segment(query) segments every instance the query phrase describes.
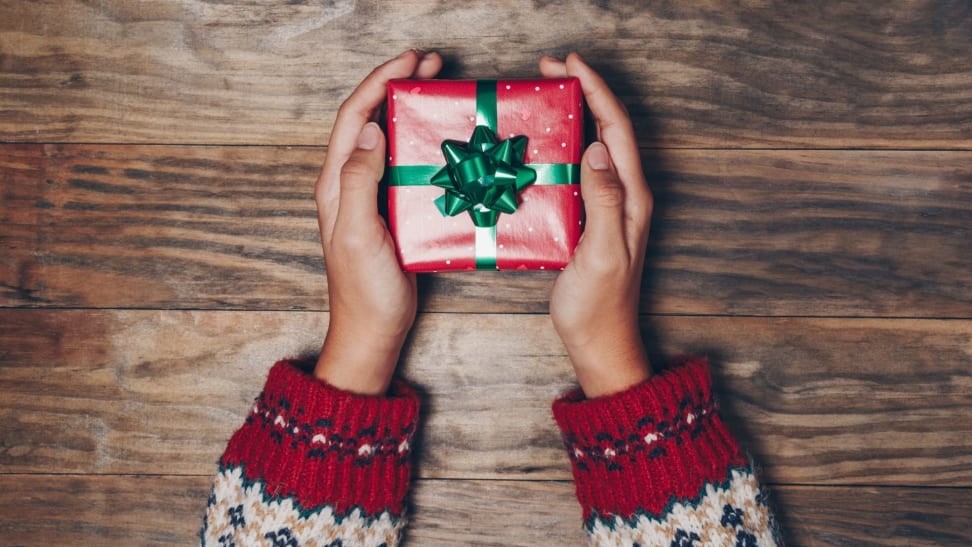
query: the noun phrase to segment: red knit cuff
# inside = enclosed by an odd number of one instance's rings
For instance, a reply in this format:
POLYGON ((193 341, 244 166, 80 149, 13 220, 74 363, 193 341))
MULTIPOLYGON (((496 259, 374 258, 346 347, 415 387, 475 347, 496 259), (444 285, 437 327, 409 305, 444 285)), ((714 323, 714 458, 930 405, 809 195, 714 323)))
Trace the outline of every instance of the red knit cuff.
POLYGON ((711 391, 711 380, 707 359, 691 358, 671 369, 623 392, 605 397, 587 400, 579 389, 554 401, 553 412, 562 434, 572 464, 577 494, 587 520, 594 514, 606 519, 618 516, 629 518, 636 514, 661 515, 672 499, 695 499, 706 483, 718 483, 726 480, 731 467, 747 465, 747 461, 716 411, 716 404, 711 391))
POLYGON ((401 515, 410 477, 410 443, 417 426, 419 403, 418 395, 403 382, 394 382, 387 397, 368 397, 345 392, 320 381, 300 369, 308 363, 284 360, 277 363, 271 369, 264 389, 254 404, 244 426, 234 434, 221 460, 222 467, 242 467, 247 481, 263 481, 267 495, 292 497, 306 511, 329 505, 340 516, 358 507, 368 516, 387 511, 396 516, 401 515))

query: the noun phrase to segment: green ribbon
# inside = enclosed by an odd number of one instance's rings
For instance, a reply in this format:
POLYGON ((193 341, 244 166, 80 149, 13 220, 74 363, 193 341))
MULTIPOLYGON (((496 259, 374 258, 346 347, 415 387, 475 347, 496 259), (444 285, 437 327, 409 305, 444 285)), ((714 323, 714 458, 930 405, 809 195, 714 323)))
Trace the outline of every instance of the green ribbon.
MULTIPOLYGON (((537 176, 534 185, 564 184, 580 184, 580 166, 576 164, 524 164, 524 167, 534 170, 537 176)), ((431 179, 441 168, 436 165, 402 165, 389 168, 388 186, 423 186, 431 184, 431 179)))
POLYGON ((476 227, 475 257, 477 269, 496 269, 496 224, 501 213, 513 214, 517 208, 517 194, 529 184, 578 184, 580 179, 580 166, 576 164, 523 164, 528 138, 522 135, 500 140, 496 137, 497 113, 496 80, 478 80, 476 88, 476 126, 468 142, 445 140, 441 146, 446 162, 446 166, 424 165, 391 166, 388 173, 389 186, 432 185, 445 189, 445 193, 434 201, 442 216, 454 216, 467 211, 476 227))

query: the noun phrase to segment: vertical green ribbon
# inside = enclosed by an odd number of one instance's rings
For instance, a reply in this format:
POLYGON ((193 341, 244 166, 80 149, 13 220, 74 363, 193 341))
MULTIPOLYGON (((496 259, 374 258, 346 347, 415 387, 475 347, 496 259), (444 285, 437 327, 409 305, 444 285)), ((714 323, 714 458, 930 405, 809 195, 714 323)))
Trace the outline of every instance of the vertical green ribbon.
MULTIPOLYGON (((476 126, 486 126, 495 133, 497 132, 497 80, 476 80, 476 126)), ((486 227, 475 227, 475 263, 477 269, 497 269, 497 224, 486 227)))
POLYGON ((495 133, 497 132, 497 80, 477 80, 476 85, 476 124, 488 127, 495 133))

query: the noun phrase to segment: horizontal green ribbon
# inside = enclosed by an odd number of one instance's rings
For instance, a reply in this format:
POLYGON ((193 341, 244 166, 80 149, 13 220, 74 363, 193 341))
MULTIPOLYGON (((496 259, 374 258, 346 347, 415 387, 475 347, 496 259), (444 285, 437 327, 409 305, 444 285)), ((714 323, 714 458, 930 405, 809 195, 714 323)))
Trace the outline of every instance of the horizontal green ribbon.
MULTIPOLYGON (((533 169, 537 175, 534 185, 568 184, 580 184, 580 164, 524 164, 524 167, 533 169)), ((388 180, 389 186, 431 186, 431 179, 442 167, 434 165, 404 165, 389 167, 388 180)))

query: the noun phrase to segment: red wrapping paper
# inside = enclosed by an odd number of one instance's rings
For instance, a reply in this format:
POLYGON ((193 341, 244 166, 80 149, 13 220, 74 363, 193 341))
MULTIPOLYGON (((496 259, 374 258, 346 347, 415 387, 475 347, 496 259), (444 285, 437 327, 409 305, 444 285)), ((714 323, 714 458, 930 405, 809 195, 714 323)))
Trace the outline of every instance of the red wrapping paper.
MULTIPOLYGON (((468 141, 476 125, 476 81, 420 80, 394 80, 388 85, 389 166, 445 165, 440 144, 446 139, 468 141)), ((583 111, 582 94, 578 79, 500 80, 496 83, 496 132, 499 140, 522 134, 529 138, 524 164, 579 164, 583 145, 583 111)), ((515 213, 500 215, 496 228, 496 267, 501 270, 522 269, 562 269, 568 263, 582 231, 582 211, 579 184, 538 184, 534 183, 518 194, 519 205, 515 213)), ((476 269, 475 226, 467 213, 451 217, 442 215, 433 202, 444 193, 442 188, 430 185, 388 186, 388 220, 403 270, 414 273, 476 269)))

